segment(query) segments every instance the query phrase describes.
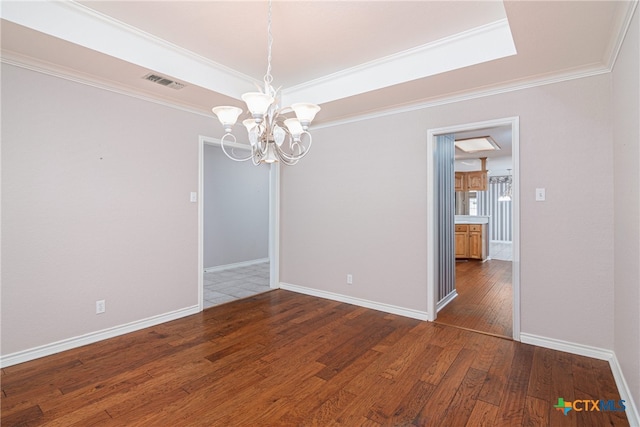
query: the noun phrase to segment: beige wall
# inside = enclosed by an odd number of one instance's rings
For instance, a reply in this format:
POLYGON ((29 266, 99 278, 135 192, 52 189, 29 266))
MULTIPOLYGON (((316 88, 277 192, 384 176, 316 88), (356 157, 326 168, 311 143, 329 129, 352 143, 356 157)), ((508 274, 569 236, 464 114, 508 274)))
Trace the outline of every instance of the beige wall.
POLYGON ((610 112, 610 74, 565 82, 315 130, 313 153, 295 167, 283 169, 281 219, 281 281, 292 284, 422 311, 426 311, 427 254, 426 207, 426 138, 428 129, 520 115, 521 215, 521 332, 608 349, 613 348, 613 158, 610 112), (534 202, 535 187, 546 187, 547 202, 534 202), (346 273, 353 274, 354 285, 346 285, 346 273))
POLYGON ((615 258, 614 276, 615 280, 615 352, 635 401, 639 403, 640 395, 640 172, 640 86, 639 82, 640 70, 640 39, 638 9, 635 15, 614 69, 613 78, 613 97, 614 172, 615 194, 614 202, 615 240, 614 254, 615 258))
POLYGON ((2 65, 2 351, 4 355, 198 305, 198 256, 197 204, 189 201, 190 192, 198 189, 198 135, 207 133, 213 125, 210 119, 134 98, 7 65, 2 65), (106 299, 106 314, 95 315, 95 301, 106 299))

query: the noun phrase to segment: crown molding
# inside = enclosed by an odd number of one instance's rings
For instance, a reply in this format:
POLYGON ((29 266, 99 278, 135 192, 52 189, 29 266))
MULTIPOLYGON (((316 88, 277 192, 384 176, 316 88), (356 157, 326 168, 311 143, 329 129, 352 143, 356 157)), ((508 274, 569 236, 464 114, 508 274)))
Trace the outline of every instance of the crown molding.
POLYGON ((257 80, 136 28, 93 10, 74 1, 55 1, 48 0, 33 2, 29 1, 3 2, 1 12, 2 18, 43 33, 140 66, 159 73, 238 99, 239 94, 256 87, 257 80))
MULTIPOLYGON (((589 69, 575 70, 558 75, 543 76, 536 79, 509 83, 488 89, 460 93, 454 96, 446 96, 394 106, 347 117, 329 120, 325 122, 314 124, 311 129, 318 129, 327 128, 404 113, 496 95, 542 86, 609 73, 612 69, 602 66, 595 66, 589 69)), ((176 103, 176 100, 162 98, 137 91, 133 88, 118 84, 112 81, 107 82, 70 69, 61 67, 50 63, 23 56, 10 52, 3 51, 0 62, 48 75, 124 95, 213 119, 213 115, 193 107, 176 103)))
POLYGON ((621 29, 616 38, 613 39, 604 57, 605 62, 610 70, 612 70, 614 66, 631 23, 633 17, 638 5, 638 0, 635 0, 628 3, 628 5, 624 11, 618 18, 621 23, 620 26, 621 29))
POLYGON ((153 103, 174 109, 209 118, 213 118, 214 116, 192 106, 180 104, 173 99, 165 99, 155 95, 147 94, 127 86, 118 84, 112 81, 106 81, 66 68, 61 67, 44 61, 40 61, 11 52, 2 51, 2 55, 0 58, 1 63, 21 68, 88 86, 153 103))
POLYGON ((515 82, 510 82, 487 89, 467 91, 453 95, 446 95, 441 97, 398 105, 348 117, 330 120, 312 126, 313 130, 331 127, 368 120, 380 118, 386 116, 405 113, 450 104, 527 89, 589 77, 610 73, 612 69, 598 64, 586 69, 573 70, 560 74, 540 76, 515 82))
POLYGON ((500 20, 478 27, 423 45, 318 78, 302 84, 287 88, 282 90, 282 98, 285 105, 304 100, 318 104, 322 104, 390 86, 513 55, 517 53, 509 25, 508 20, 505 18, 500 20))

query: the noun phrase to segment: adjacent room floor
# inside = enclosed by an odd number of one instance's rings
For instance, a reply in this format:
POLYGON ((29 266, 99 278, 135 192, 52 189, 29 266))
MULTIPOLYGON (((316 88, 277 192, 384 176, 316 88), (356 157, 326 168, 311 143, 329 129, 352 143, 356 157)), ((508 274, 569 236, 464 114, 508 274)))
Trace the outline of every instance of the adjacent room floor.
POLYGON ((485 262, 473 261, 456 262, 456 289, 458 296, 438 312, 436 322, 508 338, 513 336, 512 305, 512 262, 493 259, 485 262))
POLYGON ((269 262, 266 262, 257 264, 218 271, 204 273, 204 309, 221 304, 259 294, 270 290, 269 281, 270 276, 269 267, 269 262))

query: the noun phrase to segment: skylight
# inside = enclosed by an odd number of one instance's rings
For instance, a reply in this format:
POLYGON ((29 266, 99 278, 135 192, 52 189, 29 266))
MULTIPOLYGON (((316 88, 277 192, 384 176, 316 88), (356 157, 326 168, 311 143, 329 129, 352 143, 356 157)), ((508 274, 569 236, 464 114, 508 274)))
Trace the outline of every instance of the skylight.
POLYGON ((473 153, 483 151, 491 151, 500 150, 500 148, 494 140, 489 136, 485 136, 483 137, 478 137, 456 140, 455 143, 456 148, 467 153, 473 153))

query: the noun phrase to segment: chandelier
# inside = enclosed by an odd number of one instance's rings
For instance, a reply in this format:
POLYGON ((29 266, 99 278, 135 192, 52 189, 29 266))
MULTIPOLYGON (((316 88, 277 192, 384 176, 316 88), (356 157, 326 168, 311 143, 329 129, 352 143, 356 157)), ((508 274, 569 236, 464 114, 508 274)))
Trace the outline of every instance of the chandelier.
POLYGON ((232 133, 232 128, 243 111, 239 107, 227 106, 219 106, 211 109, 224 127, 225 133, 221 140, 221 148, 228 157, 236 161, 244 161, 251 160, 255 166, 264 163, 282 162, 287 165, 294 165, 309 152, 312 142, 312 138, 308 131, 308 127, 320 109, 318 105, 307 103, 296 103, 280 109, 278 91, 272 87, 271 62, 273 39, 271 29, 271 0, 268 1, 268 38, 267 71, 264 77, 264 89, 259 88, 260 92, 250 92, 242 95, 242 99, 246 104, 251 117, 242 121, 248 133, 251 153, 247 155, 240 155, 233 150, 240 146, 236 142, 236 138, 232 133), (291 113, 295 113, 295 117, 286 116, 291 113))

